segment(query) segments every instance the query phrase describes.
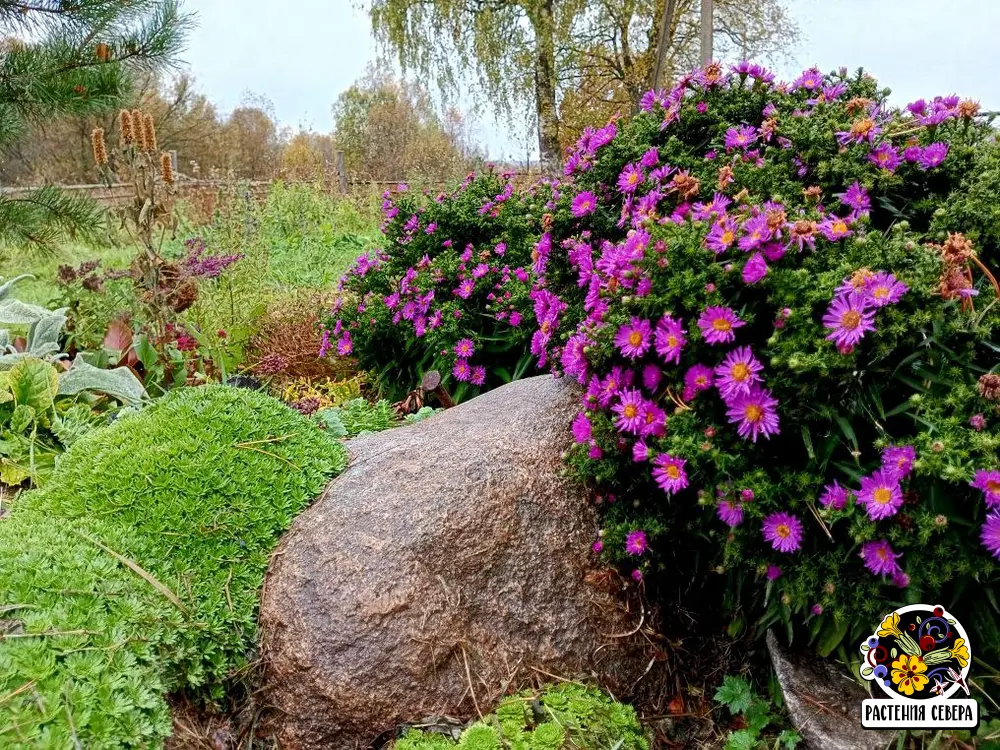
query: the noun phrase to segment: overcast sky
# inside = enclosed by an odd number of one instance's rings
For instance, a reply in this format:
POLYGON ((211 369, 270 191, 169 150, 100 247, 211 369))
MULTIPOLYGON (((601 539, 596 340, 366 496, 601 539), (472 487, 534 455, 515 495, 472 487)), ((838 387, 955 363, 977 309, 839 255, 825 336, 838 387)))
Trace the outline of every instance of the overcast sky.
MULTIPOLYGON (((332 128, 331 105, 341 91, 350 86, 377 55, 366 14, 354 8, 356 0, 186 0, 187 6, 197 12, 198 26, 191 36, 185 57, 204 92, 227 114, 248 91, 271 99, 280 123, 328 133, 332 128)), ((778 66, 779 77, 786 78, 814 63, 826 71, 845 65, 866 68, 894 90, 893 100, 903 103, 919 97, 957 93, 980 100, 985 109, 1000 109, 1000 45, 995 38, 1000 25, 1000 0, 789 0, 790 9, 803 31, 803 39, 793 53, 795 64, 778 66)), ((487 112, 479 115, 476 136, 488 146, 492 158, 524 154, 524 136, 513 136, 487 112)))

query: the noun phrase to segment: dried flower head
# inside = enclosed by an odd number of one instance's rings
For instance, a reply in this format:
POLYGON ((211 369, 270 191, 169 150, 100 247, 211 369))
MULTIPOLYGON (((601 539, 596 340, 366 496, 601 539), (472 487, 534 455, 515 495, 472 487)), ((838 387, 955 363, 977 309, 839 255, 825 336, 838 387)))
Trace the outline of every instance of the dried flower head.
POLYGON ((991 373, 980 376, 978 383, 978 390, 983 399, 994 402, 1000 400, 1000 375, 991 373))
POLYGON ((969 240, 961 233, 949 233, 948 237, 941 249, 941 253, 946 263, 953 264, 960 264, 975 256, 975 251, 970 240, 969 240))
POLYGON ((169 185, 173 185, 175 178, 170 154, 163 152, 160 157, 160 165, 161 175, 163 182, 169 185))
POLYGON ((105 166, 108 162, 108 155, 105 142, 104 132, 103 128, 94 128, 91 135, 92 146, 95 163, 99 166, 105 166))
POLYGON ((700 190, 700 182, 696 177, 692 176, 686 170, 677 173, 671 181, 668 192, 676 191, 683 200, 689 200, 698 194, 700 190))
POLYGON ((977 115, 980 110, 980 104, 974 100, 968 99, 960 101, 957 107, 958 114, 962 117, 968 119, 977 115))
POLYGON ((119 114, 119 130, 120 140, 122 145, 131 145, 135 140, 134 123, 131 110, 126 109, 122 109, 119 114))
POLYGON ((871 100, 863 97, 855 97, 848 101, 845 106, 848 114, 853 115, 858 112, 866 110, 871 106, 872 102, 871 100))
POLYGON ((102 63, 108 63, 111 59, 111 49, 109 45, 103 42, 97 44, 95 48, 95 57, 102 63))
POLYGON ((806 201, 816 202, 822 197, 822 188, 814 185, 803 189, 803 195, 806 201))
POLYGON ((965 269, 955 266, 951 266, 946 268, 939 281, 939 294, 947 300, 960 298, 964 299, 973 295, 975 291, 969 272, 965 269))
POLYGON ((153 152, 157 150, 157 145, 154 121, 152 115, 148 114, 144 114, 143 121, 143 143, 144 149, 148 152, 153 152))

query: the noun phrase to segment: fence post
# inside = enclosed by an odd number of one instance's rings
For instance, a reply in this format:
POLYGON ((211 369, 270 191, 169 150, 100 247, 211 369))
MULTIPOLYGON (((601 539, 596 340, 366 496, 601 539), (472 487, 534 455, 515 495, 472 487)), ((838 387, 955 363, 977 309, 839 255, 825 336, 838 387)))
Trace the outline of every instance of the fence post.
POLYGON ((175 150, 170 150, 169 153, 173 172, 176 174, 178 173, 178 152, 175 150))
POLYGON ((339 183, 339 188, 341 192, 347 194, 348 189, 347 177, 344 160, 344 151, 336 151, 336 165, 339 183))

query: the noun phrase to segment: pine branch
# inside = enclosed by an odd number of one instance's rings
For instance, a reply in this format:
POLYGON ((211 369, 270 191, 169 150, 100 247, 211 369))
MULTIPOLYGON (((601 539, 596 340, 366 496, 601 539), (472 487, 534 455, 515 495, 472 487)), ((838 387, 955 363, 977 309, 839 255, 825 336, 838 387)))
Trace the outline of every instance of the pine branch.
POLYGON ((58 242, 69 237, 92 238, 97 236, 103 221, 102 211, 99 205, 87 198, 71 195, 53 186, 45 186, 23 197, 13 198, 0 194, 0 242, 17 247, 28 245, 43 252, 52 252, 58 242))

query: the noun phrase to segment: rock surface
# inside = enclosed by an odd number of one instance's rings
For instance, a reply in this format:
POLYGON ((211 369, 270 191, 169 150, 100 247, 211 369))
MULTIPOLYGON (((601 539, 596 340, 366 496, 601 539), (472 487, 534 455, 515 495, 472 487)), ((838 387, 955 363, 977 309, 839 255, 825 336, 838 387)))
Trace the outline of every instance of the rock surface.
POLYGON ((590 676, 619 696, 642 676, 647 661, 631 638, 617 637, 636 628, 616 596, 587 582, 594 561, 587 551, 597 532, 596 514, 580 488, 562 475, 561 452, 570 444, 570 425, 580 394, 569 382, 542 375, 510 384, 419 423, 348 442, 352 464, 293 525, 275 553, 265 585, 261 611, 262 641, 268 703, 275 708, 272 728, 283 749, 365 747, 400 724, 438 715, 467 719, 488 711, 507 689, 550 676, 590 676))
POLYGON ((871 697, 860 685, 829 661, 818 658, 815 654, 794 652, 780 644, 773 631, 768 631, 766 639, 773 666, 784 695, 791 722, 806 742, 801 746, 810 750, 881 750, 888 747, 894 736, 892 731, 865 730, 861 725, 861 706, 864 699, 871 697))

